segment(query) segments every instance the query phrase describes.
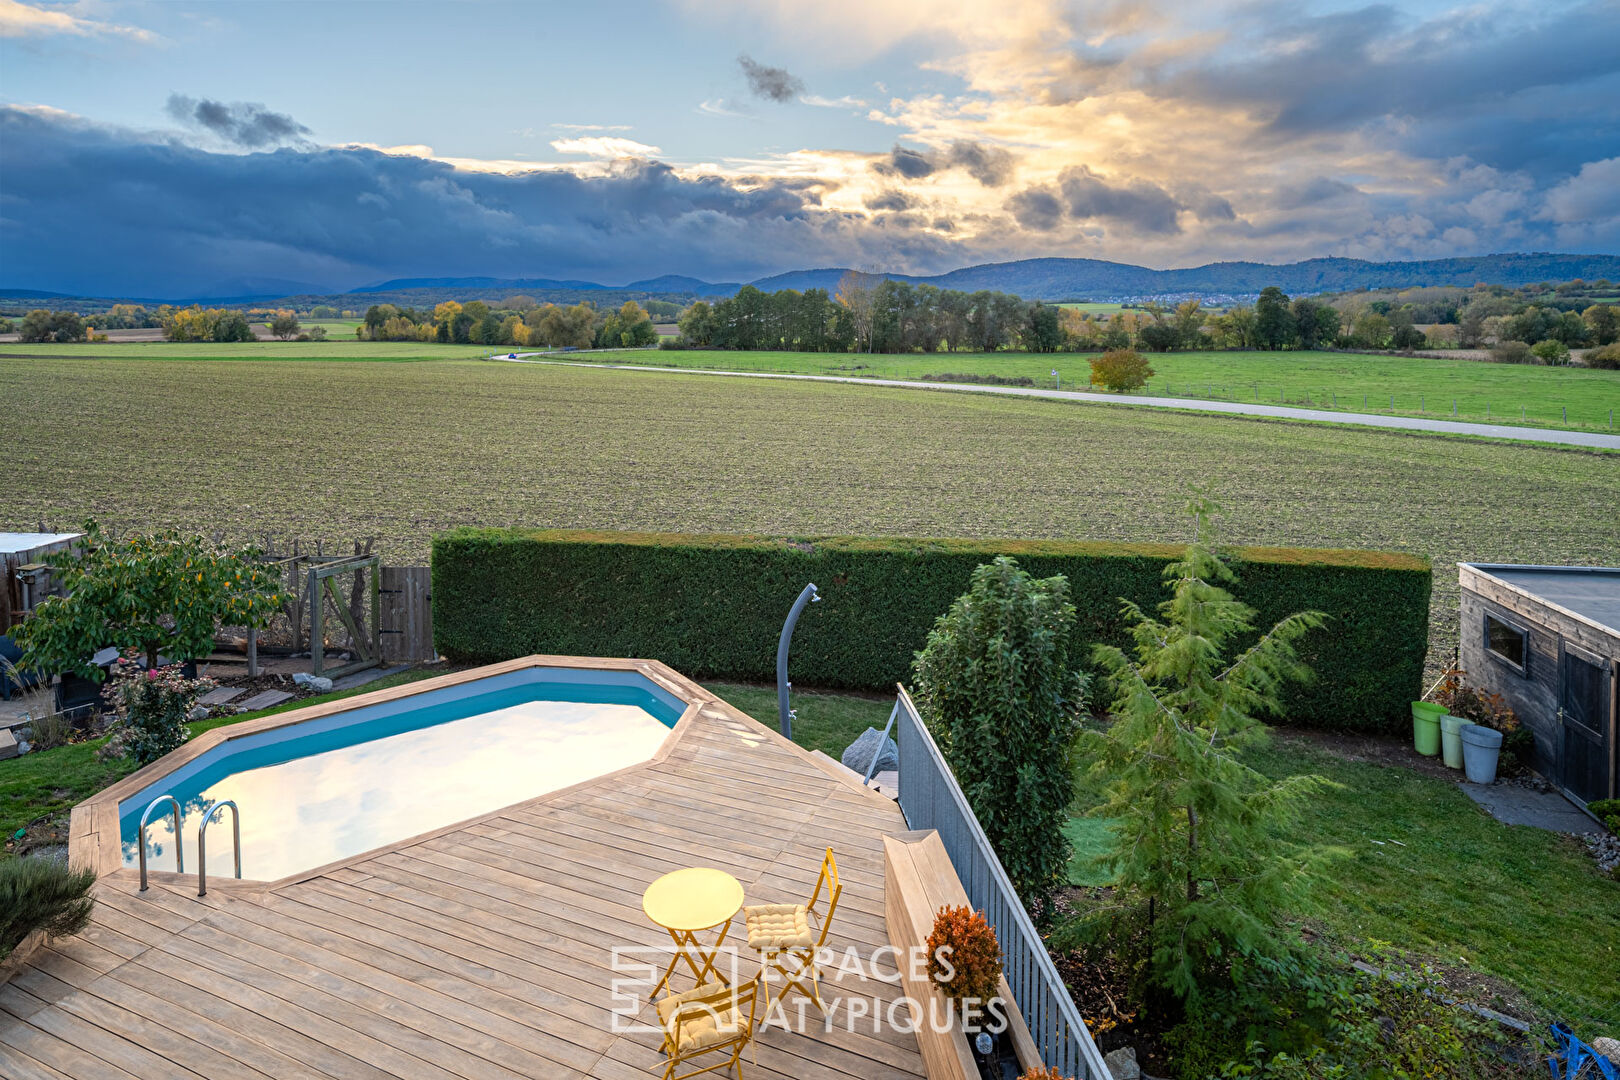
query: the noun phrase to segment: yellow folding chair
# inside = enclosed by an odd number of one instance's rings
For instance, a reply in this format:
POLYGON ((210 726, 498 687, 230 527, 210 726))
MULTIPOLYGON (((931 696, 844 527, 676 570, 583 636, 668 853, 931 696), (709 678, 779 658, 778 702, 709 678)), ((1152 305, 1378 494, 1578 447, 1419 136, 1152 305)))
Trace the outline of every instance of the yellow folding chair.
MULTIPOLYGON (((808 904, 785 904, 753 906, 744 908, 749 946, 761 954, 762 967, 775 970, 783 976, 783 986, 777 996, 778 1002, 792 989, 796 989, 810 999, 824 1015, 826 1010, 819 993, 819 968, 817 957, 827 938, 832 918, 838 904, 842 887, 833 850, 828 847, 814 891, 808 904), (827 905, 824 915, 817 911, 824 892, 827 905), (819 936, 812 932, 811 919, 820 924, 819 936)), ((770 987, 767 980, 765 1009, 768 1016, 771 1003, 770 987)))
POLYGON ((736 1080, 741 1080, 740 1058, 743 1048, 752 1042, 755 1026, 755 1009, 761 977, 757 974, 754 979, 734 987, 718 982, 704 983, 689 991, 666 995, 657 1002, 656 1008, 663 1035, 662 1051, 668 1060, 662 1075, 663 1080, 683 1080, 720 1069, 735 1069, 736 1080), (726 1057, 716 1063, 676 1076, 676 1068, 710 1053, 727 1053, 726 1057))

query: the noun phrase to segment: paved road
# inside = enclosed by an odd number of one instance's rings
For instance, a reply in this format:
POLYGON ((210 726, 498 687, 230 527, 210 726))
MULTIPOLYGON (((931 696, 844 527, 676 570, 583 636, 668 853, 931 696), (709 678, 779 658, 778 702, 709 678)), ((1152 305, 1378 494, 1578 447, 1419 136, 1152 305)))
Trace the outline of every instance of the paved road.
POLYGON ((1534 442, 1585 448, 1620 450, 1620 435, 1441 420, 1403 416, 1357 413, 1246 403, 1021 387, 821 375, 733 371, 636 364, 618 364, 578 360, 538 359, 555 353, 518 353, 491 357, 505 361, 608 369, 764 379, 844 383, 868 386, 973 392, 1118 405, 1129 405, 1320 422, 1390 429, 1410 430, 1534 442))

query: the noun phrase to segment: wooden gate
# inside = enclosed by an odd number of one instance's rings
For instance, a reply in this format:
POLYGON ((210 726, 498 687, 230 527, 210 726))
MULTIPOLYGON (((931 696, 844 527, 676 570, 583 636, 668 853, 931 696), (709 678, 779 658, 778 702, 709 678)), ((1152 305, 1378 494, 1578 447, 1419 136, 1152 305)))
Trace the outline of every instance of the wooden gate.
POLYGON ((390 664, 431 661, 437 658, 433 643, 429 567, 385 567, 381 571, 379 623, 383 661, 390 664))

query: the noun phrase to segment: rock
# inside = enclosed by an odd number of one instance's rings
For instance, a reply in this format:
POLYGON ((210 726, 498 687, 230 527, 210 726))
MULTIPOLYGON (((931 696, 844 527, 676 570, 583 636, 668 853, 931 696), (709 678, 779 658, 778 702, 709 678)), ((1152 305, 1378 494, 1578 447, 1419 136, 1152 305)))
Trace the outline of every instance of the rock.
POLYGON ((199 704, 192 708, 188 714, 188 720, 193 721, 207 719, 210 714, 210 710, 208 706, 199 704))
POLYGON ((1605 1037, 1596 1037, 1590 1044, 1595 1052, 1605 1057, 1613 1064, 1620 1065, 1620 1039, 1605 1037))
POLYGON ((876 772, 898 769, 898 749, 893 739, 886 738, 880 730, 869 727, 842 753, 841 764, 865 777, 875 755, 877 759, 876 767, 871 771, 876 772))
POLYGON ((322 692, 332 691, 333 685, 332 679, 322 676, 316 676, 303 672, 298 672, 292 676, 294 683, 298 685, 307 687, 322 692))
POLYGON ((1105 1056, 1104 1063, 1115 1080, 1140 1080, 1142 1074, 1138 1065, 1133 1047, 1127 1046, 1114 1050, 1105 1056))

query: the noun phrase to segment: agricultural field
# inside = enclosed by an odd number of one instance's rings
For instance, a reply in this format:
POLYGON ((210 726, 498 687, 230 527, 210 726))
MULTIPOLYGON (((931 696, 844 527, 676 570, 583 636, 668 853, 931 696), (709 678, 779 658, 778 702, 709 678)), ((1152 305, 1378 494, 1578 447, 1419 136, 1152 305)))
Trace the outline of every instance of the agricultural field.
POLYGON ((1125 310, 1124 305, 1118 302, 1070 301, 1066 302, 1056 302, 1051 306, 1070 309, 1091 314, 1099 314, 1110 315, 1125 310))
POLYGON ((70 527, 89 513, 118 529, 170 526, 336 542, 374 535, 391 562, 424 561, 432 533, 461 524, 821 534, 1172 540, 1189 532, 1183 509, 1188 483, 1209 482, 1227 509, 1223 536, 1228 542, 1388 549, 1432 556, 1437 564, 1431 666, 1436 669, 1456 643, 1456 560, 1611 563, 1620 547, 1620 455, 1396 432, 958 393, 469 361, 397 363, 136 360, 120 349, 121 363, 91 358, 0 359, 0 401, 6 402, 4 525, 70 527))
MULTIPOLYGON (((1616 414, 1614 431, 1620 431, 1620 372, 1581 368, 1494 364, 1474 360, 1327 352, 1248 352, 1210 351, 1146 354, 1155 372, 1143 394, 1306 406, 1312 408, 1507 423, 1578 430, 1610 430, 1611 411, 1616 414)), ((614 353, 604 362, 908 379, 947 374, 1032 378, 1038 385, 1088 389, 1091 353, 1032 354, 1019 352, 888 355, 686 350, 614 353)))
MULTIPOLYGON (((360 341, 354 338, 353 323, 344 332, 329 331, 333 339, 323 342, 282 341, 274 339, 230 343, 146 341, 99 343, 0 343, 0 363, 12 358, 42 359, 67 358, 128 361, 308 360, 371 361, 406 361, 485 357, 491 352, 488 346, 429 343, 360 341)), ((262 332, 261 322, 254 327, 262 332)))

